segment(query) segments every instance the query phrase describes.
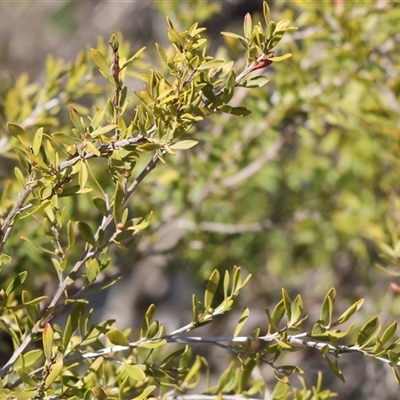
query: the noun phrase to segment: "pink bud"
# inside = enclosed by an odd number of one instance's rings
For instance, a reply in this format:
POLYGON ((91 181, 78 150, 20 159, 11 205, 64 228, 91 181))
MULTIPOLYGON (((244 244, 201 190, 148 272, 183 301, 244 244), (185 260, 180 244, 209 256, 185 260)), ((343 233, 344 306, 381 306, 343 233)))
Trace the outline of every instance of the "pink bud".
POLYGON ((271 60, 265 59, 261 61, 252 68, 251 71, 252 72, 256 70, 264 68, 269 66, 273 61, 271 60))

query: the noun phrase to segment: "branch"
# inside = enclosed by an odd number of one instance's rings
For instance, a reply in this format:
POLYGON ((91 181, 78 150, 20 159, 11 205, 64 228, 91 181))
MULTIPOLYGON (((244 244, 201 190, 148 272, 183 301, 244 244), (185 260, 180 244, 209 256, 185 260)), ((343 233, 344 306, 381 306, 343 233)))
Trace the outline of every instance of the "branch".
MULTIPOLYGON (((146 344, 165 341, 167 343, 179 343, 183 344, 196 343, 204 343, 216 345, 228 351, 238 354, 255 355, 255 353, 241 351, 223 343, 242 344, 259 341, 270 342, 275 342, 280 332, 263 336, 256 339, 251 336, 203 337, 204 336, 177 336, 178 334, 189 331, 195 328, 194 324, 190 323, 180 328, 169 334, 159 338, 143 339, 134 342, 130 342, 128 346, 118 345, 103 348, 92 352, 71 354, 63 359, 65 365, 83 360, 101 357, 112 353, 115 354, 124 351, 132 350, 146 344)), ((389 359, 379 356, 377 356, 363 349, 356 345, 349 346, 343 345, 336 347, 328 343, 305 339, 301 338, 308 336, 308 332, 299 334, 287 336, 287 341, 297 346, 309 347, 320 351, 324 348, 328 347, 330 353, 336 355, 355 352, 372 357, 389 365, 392 365, 389 359)), ((21 377, 7 385, 8 390, 16 387, 22 383, 21 377)), ((41 367, 29 373, 29 376, 38 375, 43 371, 44 367, 41 367)), ((30 333, 21 346, 27 342, 28 338, 33 339, 30 333)), ((279 371, 279 367, 272 366, 270 362, 266 363, 279 371)), ((400 361, 395 365, 400 367, 400 361)), ((209 319, 216 315, 209 315, 209 319)))
POLYGON ((13 226, 13 222, 17 215, 21 213, 25 202, 33 190, 37 187, 36 183, 27 184, 27 185, 19 195, 18 199, 15 205, 9 213, 0 228, 0 254, 2 254, 5 244, 13 226))
MULTIPOLYGON (((17 215, 18 215, 25 209, 24 206, 25 202, 31 193, 38 187, 38 183, 34 182, 34 178, 27 178, 26 186, 20 194, 16 203, 12 209, 8 214, 0 228, 0 254, 3 252, 6 241, 13 227, 13 223, 17 215)), ((147 143, 149 141, 146 136, 139 133, 135 136, 121 140, 111 144, 103 144, 98 147, 99 152, 103 155, 109 155, 116 150, 132 144, 137 144, 143 142, 147 143)), ((99 157, 93 153, 89 152, 90 153, 84 153, 63 162, 58 166, 57 171, 60 172, 69 167, 72 167, 80 161, 99 157)), ((154 127, 145 133, 148 135, 154 131, 154 127)), ((150 168, 153 169, 157 163, 156 161, 153 167, 153 163, 150 164, 150 168)), ((143 171, 137 179, 143 180, 144 176, 140 178, 144 171, 143 171)))

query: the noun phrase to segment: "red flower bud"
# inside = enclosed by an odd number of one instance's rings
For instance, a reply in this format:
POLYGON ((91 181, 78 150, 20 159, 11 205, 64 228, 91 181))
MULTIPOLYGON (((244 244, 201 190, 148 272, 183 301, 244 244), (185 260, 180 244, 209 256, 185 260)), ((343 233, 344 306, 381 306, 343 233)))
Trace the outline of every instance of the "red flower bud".
POLYGON ((261 61, 252 68, 251 71, 252 72, 259 69, 267 67, 274 61, 271 60, 265 59, 261 61))

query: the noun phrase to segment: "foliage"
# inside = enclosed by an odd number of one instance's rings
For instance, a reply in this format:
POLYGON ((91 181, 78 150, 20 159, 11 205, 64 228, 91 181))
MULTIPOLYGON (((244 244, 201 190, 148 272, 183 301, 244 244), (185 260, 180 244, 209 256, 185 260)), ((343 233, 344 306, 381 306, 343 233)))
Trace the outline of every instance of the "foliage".
MULTIPOLYGON (((376 315, 360 326, 347 325, 364 301, 356 300, 336 318, 336 289, 329 289, 316 317, 304 313, 302 295, 294 298, 283 288, 275 306, 265 310, 268 327, 265 335, 258 326, 251 334, 240 336, 250 315, 246 306, 229 337, 188 336, 233 309, 250 276, 244 277, 239 267, 221 273, 218 257, 205 260, 200 272, 208 276, 203 298, 192 295, 192 321, 168 333, 155 316, 156 306, 148 305, 140 329, 118 330, 114 320, 95 322, 85 294, 106 289, 119 278, 111 272, 119 254, 139 245, 138 237, 152 236, 151 224, 170 223, 160 205, 171 192, 174 203, 173 217, 189 215, 205 232, 250 233, 234 239, 237 255, 251 242, 259 259, 263 240, 259 232, 273 227, 267 246, 278 245, 275 269, 279 270, 290 264, 297 272, 326 261, 331 252, 344 246, 361 257, 366 257, 365 241, 378 238, 387 264, 398 265, 398 225, 391 220, 388 224, 393 234, 394 246, 386 245, 380 223, 389 209, 385 203, 380 212, 368 218, 371 205, 377 200, 367 184, 376 180, 375 195, 389 192, 396 174, 389 171, 380 179, 376 176, 387 170, 386 161, 396 165, 391 119, 397 121, 395 105, 388 106, 389 92, 381 87, 386 71, 366 56, 366 66, 354 63, 354 52, 362 47, 368 33, 362 24, 377 26, 376 15, 362 7, 349 24, 341 5, 335 9, 338 28, 324 13, 318 14, 311 4, 298 22, 303 27, 315 12, 311 34, 322 50, 341 60, 341 65, 320 62, 307 40, 300 51, 295 41, 280 42, 286 32, 295 30, 286 19, 272 22, 268 5, 263 3, 263 23, 254 23, 249 13, 244 17, 243 35, 223 31, 227 45, 234 53, 240 45, 245 49, 245 66, 239 74, 226 52, 214 57, 207 54, 205 31, 195 23, 182 33, 167 19, 170 48, 155 44, 162 65, 159 71, 141 61, 145 48, 132 52, 120 34, 113 34, 107 46, 101 39, 96 49, 81 52, 69 66, 50 56, 46 62, 46 85, 31 84, 24 75, 6 92, 1 107, 1 119, 9 122, 3 153, 15 163, 14 177, 2 181, 0 242, 3 285, 0 291, 0 330, 12 344, 11 352, 3 343, 0 351, 12 353, 1 369, 0 398, 81 398, 184 399, 199 391, 210 398, 236 399, 261 395, 273 399, 328 399, 335 395, 322 387, 322 375, 311 389, 303 379, 299 388, 288 386, 290 375, 303 372, 299 366, 281 363, 286 355, 309 347, 318 351, 336 376, 345 380, 337 359, 344 353, 358 353, 389 365, 399 383, 399 340, 395 338, 396 322, 383 329, 376 315), (193 354, 193 342, 217 345, 236 357, 215 383, 201 379, 211 373, 207 357, 193 354), (273 95, 257 90, 245 100, 249 108, 236 104, 241 90, 262 88, 269 80, 258 73, 273 62, 283 61, 291 55, 274 56, 277 44, 293 53, 295 63, 281 63, 272 83, 273 95), (275 372, 276 386, 271 391, 255 373, 261 364, 267 365, 275 372), (212 135, 195 131, 210 117, 221 132, 212 135), (163 188, 152 187, 151 172, 156 168, 164 168, 163 188), (271 220, 259 209, 266 192, 269 196, 271 220), (242 202, 228 191, 243 183, 242 202), (214 208, 217 196, 232 200, 230 205, 214 208), (142 81, 143 89, 127 90, 133 79, 142 81), (238 224, 224 224, 230 212, 237 217, 238 224), (251 114, 252 118, 235 119, 235 130, 226 121, 251 114), (294 238, 292 248, 282 238, 291 234, 294 238), (321 32, 315 27, 332 24, 332 29, 321 32), (45 292, 42 287, 56 280, 57 284, 45 292), (286 158, 273 162, 283 148, 286 158), (263 175, 256 176, 262 165, 269 164, 263 175), (357 135, 358 150, 354 150, 352 135, 357 135), (54 320, 66 311, 65 323, 54 320), (285 212, 290 224, 279 222, 285 212), (364 204, 365 213, 358 215, 360 202, 364 204), (195 180, 192 197, 185 198, 195 180), (374 138, 382 135, 387 139, 378 142, 374 138), (184 154, 189 148, 194 156, 184 154), (275 212, 273 204, 283 209, 275 212), (354 74, 349 80, 346 70, 354 74), (386 145, 394 147, 389 154, 386 145), (321 82, 311 80, 317 75, 321 82)), ((202 2, 193 2, 206 20, 214 9, 203 9, 202 2)), ((187 247, 183 254, 194 260, 196 251, 187 247)), ((225 251, 219 251, 219 258, 229 261, 225 251)), ((207 247, 214 245, 215 240, 203 240, 207 247)))

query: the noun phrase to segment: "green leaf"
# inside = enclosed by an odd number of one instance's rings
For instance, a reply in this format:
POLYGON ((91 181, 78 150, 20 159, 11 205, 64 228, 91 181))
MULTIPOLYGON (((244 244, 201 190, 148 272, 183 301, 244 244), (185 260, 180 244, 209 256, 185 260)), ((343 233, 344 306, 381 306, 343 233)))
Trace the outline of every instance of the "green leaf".
POLYGON ((288 365, 284 365, 286 366, 279 366, 278 368, 278 372, 282 375, 286 377, 287 376, 289 376, 295 373, 304 373, 304 371, 300 368, 296 366, 288 365))
POLYGON ((16 290, 16 288, 23 284, 25 281, 28 273, 26 272, 28 271, 24 271, 20 273, 10 282, 10 283, 7 287, 6 291, 5 291, 7 296, 8 296, 16 290))
POLYGON ((77 221, 76 224, 80 234, 83 239, 88 243, 94 246, 96 246, 96 242, 92 228, 85 222, 83 221, 77 221))
POLYGON ((162 333, 162 327, 158 321, 153 321, 150 325, 147 332, 146 337, 148 339, 152 339, 159 338, 161 333, 162 333))
POLYGON ((291 343, 286 340, 285 338, 282 340, 277 337, 275 339, 276 343, 278 343, 282 350, 288 350, 292 349, 292 347, 291 343))
POLYGON ((140 49, 125 62, 120 69, 121 70, 122 70, 126 67, 142 54, 146 48, 147 47, 143 47, 140 49))
POLYGON ((364 301, 364 299, 361 299, 356 302, 343 313, 338 319, 336 323, 337 324, 342 324, 348 321, 351 317, 354 314, 360 309, 364 301))
MULTIPOLYGON (((86 149, 86 152, 89 153, 93 153, 95 156, 100 157, 101 155, 101 153, 100 152, 92 142, 85 140, 84 142, 83 140, 83 145, 86 149)), ((83 163, 83 160, 82 161, 83 163)))
POLYGON ((21 137, 25 142, 29 143, 29 137, 25 130, 21 127, 18 125, 11 123, 7 123, 7 127, 9 131, 16 139, 20 140, 21 137))
POLYGON ((216 386, 209 389, 210 392, 211 390, 211 393, 216 393, 220 392, 227 391, 227 386, 232 378, 235 376, 235 366, 233 362, 231 362, 228 368, 222 373, 216 386))
POLYGON ((28 291, 24 290, 23 289, 21 297, 22 301, 22 304, 26 306, 31 306, 31 307, 41 303, 43 301, 47 299, 47 296, 40 296, 36 298, 32 299, 32 297, 28 291))
POLYGON ((241 369, 239 375, 239 379, 238 392, 241 393, 245 390, 252 375, 255 367, 257 366, 257 362, 255 358, 251 357, 249 357, 241 367, 241 369))
POLYGON ((146 375, 142 368, 139 367, 134 365, 130 365, 125 363, 123 365, 123 369, 129 376, 131 378, 134 380, 139 382, 144 380, 146 377, 146 375))
POLYGON ((244 18, 243 29, 244 33, 244 37, 248 40, 249 40, 252 34, 252 28, 253 28, 251 15, 248 13, 247 13, 244 18))
POLYGON ((107 337, 112 344, 117 345, 125 346, 129 346, 129 341, 122 332, 117 329, 113 329, 106 333, 107 337))
POLYGON ((104 119, 106 108, 104 107, 100 109, 96 112, 96 113, 91 121, 90 126, 95 131, 104 119))
POLYGON ((71 105, 70 107, 69 105, 69 112, 70 118, 74 126, 78 131, 82 133, 85 132, 85 126, 84 126, 80 115, 76 109, 71 105))
POLYGON ((265 310, 269 321, 270 326, 269 329, 269 333, 279 331, 279 324, 285 314, 285 308, 283 298, 275 307, 272 313, 272 315, 268 309, 265 310))
POLYGON ((200 315, 199 314, 199 302, 195 294, 192 294, 192 321, 193 323, 197 323, 199 320, 200 315))
MULTIPOLYGON (((29 217, 33 215, 41 213, 41 212, 51 205, 51 200, 42 200, 41 203, 39 203, 38 207, 34 207, 34 209, 28 213, 27 213, 20 218, 23 219, 24 219, 29 217)), ((51 194, 52 189, 50 185, 46 187, 50 189, 47 189, 47 197, 50 197, 52 193, 51 194)), ((42 195, 46 195, 46 192, 42 191, 44 192, 41 192, 42 195)))
POLYGON ((70 219, 67 224, 68 243, 67 250, 67 251, 73 248, 75 243, 75 235, 73 223, 70 219))
MULTIPOLYGON (((15 147, 14 150, 17 155, 17 156, 19 163, 21 166, 25 171, 26 172, 31 171, 31 163, 28 157, 27 151, 24 148, 24 150, 17 147, 15 147)), ((16 170, 15 168, 14 171, 16 170)))
POLYGON ((146 338, 148 334, 148 330, 152 320, 155 314, 155 308, 154 304, 150 304, 144 316, 141 327, 140 333, 140 337, 142 338, 146 338))
POLYGON ((55 363, 51 365, 50 374, 46 377, 45 381, 46 387, 49 387, 61 374, 63 367, 63 359, 58 359, 55 363))
POLYGON ((143 400, 147 399, 151 392, 152 393, 156 388, 156 386, 154 385, 148 385, 140 395, 132 399, 133 400, 143 400))
POLYGON ((331 288, 325 297, 322 304, 320 314, 320 319, 323 323, 327 323, 329 327, 332 323, 333 307, 336 297, 336 290, 333 288, 331 288))
POLYGON ((171 145, 169 147, 174 150, 180 150, 189 149, 193 147, 199 143, 198 141, 194 140, 184 140, 179 142, 178 142, 171 145))
POLYGON ((43 138, 43 128, 39 128, 36 132, 34 136, 32 147, 33 153, 36 155, 38 155, 42 144, 43 138))
POLYGON ((396 382, 400 385, 400 375, 396 368, 394 367, 392 367, 392 370, 394 374, 396 382))
MULTIPOLYGON (((48 200, 46 200, 50 202, 50 198, 53 194, 53 189, 52 185, 50 181, 44 181, 43 183, 41 182, 39 191, 39 195, 40 199, 44 202, 42 203, 45 204, 47 203, 43 200, 49 199, 48 200)), ((42 209, 41 205, 40 207, 39 205, 38 209, 42 209)))
POLYGON ((287 400, 292 397, 289 393, 289 396, 287 395, 290 387, 287 376, 282 379, 279 379, 273 391, 270 396, 271 399, 277 399, 287 400))
POLYGON ((22 172, 19 168, 15 167, 14 170, 14 172, 19 184, 24 188, 25 188, 25 180, 24 176, 22 172))
POLYGON ((246 116, 251 114, 251 111, 245 107, 234 107, 227 105, 222 105, 217 108, 218 110, 226 113, 229 114, 240 116, 246 116))
POLYGON ((291 309, 291 300, 287 291, 283 288, 282 289, 282 295, 285 311, 288 321, 291 321, 291 314, 292 316, 291 309))
POLYGON ((101 387, 97 386, 95 388, 94 386, 91 390, 93 394, 97 400, 105 400, 107 399, 107 395, 106 393, 101 387))
POLYGON ((126 229, 128 231, 134 231, 134 233, 135 233, 146 228, 150 225, 153 216, 153 212, 151 212, 148 219, 147 220, 142 218, 132 219, 134 220, 129 221, 128 225, 126 229))
POLYGON ((107 205, 104 199, 99 197, 93 197, 92 200, 93 203, 98 210, 104 215, 108 215, 107 205))
POLYGON ((250 313, 248 308, 245 308, 241 316, 233 334, 233 338, 234 337, 238 336, 240 332, 245 324, 249 316, 249 312, 250 313))
POLYGON ((199 71, 204 70, 210 69, 217 68, 223 65, 225 62, 222 60, 212 59, 214 60, 208 61, 202 64, 197 68, 199 71))
POLYGON ((316 338, 326 337, 326 327, 319 321, 317 321, 313 326, 311 333, 311 337, 316 338))
POLYGON ((263 14, 265 21, 266 25, 268 26, 271 14, 270 9, 266 1, 263 1, 263 14))
POLYGON ((291 21, 288 19, 283 19, 279 21, 278 20, 275 31, 279 32, 282 31, 284 32, 287 28, 291 21))
POLYGON ((215 269, 212 273, 208 281, 205 293, 204 302, 204 306, 207 313, 208 309, 212 306, 212 302, 216 292, 218 288, 218 285, 220 280, 220 276, 219 271, 215 269))
POLYGON ((162 48, 158 43, 155 43, 155 44, 157 51, 161 58, 167 66, 171 68, 174 64, 173 62, 169 61, 169 60, 166 54, 162 48))
POLYGON ((330 368, 339 379, 343 382, 345 382, 344 376, 343 375, 338 366, 338 363, 336 359, 334 361, 330 360, 329 356, 325 354, 323 354, 323 357, 327 363, 330 368))
POLYGON ((64 331, 61 347, 63 352, 67 350, 68 345, 71 345, 70 340, 73 334, 78 326, 78 322, 82 320, 85 312, 86 307, 84 303, 77 303, 72 310, 69 315, 65 326, 64 331))
POLYGON ((269 45, 269 50, 273 48, 280 42, 283 37, 284 33, 284 31, 281 31, 279 32, 275 29, 273 36, 270 40, 269 45))
POLYGON ((379 321, 377 316, 375 316, 365 323, 361 329, 358 335, 356 342, 359 346, 362 346, 367 343, 370 338, 373 337, 374 334, 377 330, 379 325, 379 321))
POLYGON ((170 42, 178 47, 179 47, 183 48, 184 44, 184 43, 183 39, 179 33, 175 28, 171 27, 169 27, 168 30, 167 35, 170 42))
POLYGON ((328 335, 331 339, 333 337, 336 338, 343 338, 347 336, 354 327, 354 324, 350 324, 346 330, 345 331, 337 330, 329 330, 328 335))
POLYGON ((34 398, 37 393, 37 391, 35 390, 33 391, 15 392, 9 392, 6 398, 9 399, 26 400, 30 400, 34 398))
POLYGON ((259 88, 263 86, 269 82, 269 80, 267 77, 263 76, 255 76, 257 77, 253 77, 247 80, 241 81, 240 82, 238 85, 238 86, 248 88, 259 88))
POLYGON ((52 352, 54 334, 53 330, 50 324, 48 323, 47 322, 43 329, 42 338, 44 353, 46 360, 49 361, 52 359, 53 355, 53 350, 52 352))
POLYGON ((15 369, 23 368, 25 369, 31 367, 35 365, 39 359, 43 357, 43 350, 41 349, 35 349, 21 355, 21 358, 18 359, 14 365, 15 369))
POLYGON ((92 138, 96 138, 109 132, 118 127, 118 125, 114 124, 110 124, 103 127, 101 127, 96 129, 92 132, 90 134, 92 138))
POLYGON ((97 374, 96 373, 96 372, 101 366, 105 358, 101 357, 96 358, 92 364, 91 362, 90 368, 89 366, 88 372, 81 380, 76 383, 76 386, 79 387, 83 384, 83 380, 85 381, 89 381, 95 378, 97 374))
POLYGON ((398 353, 394 351, 390 350, 388 352, 388 357, 390 361, 392 366, 397 366, 400 358, 398 353))
POLYGON ((140 346, 141 348, 150 349, 154 349, 158 347, 162 346, 168 342, 164 339, 160 338, 158 339, 153 339, 147 342, 141 343, 140 346))
POLYGON ((145 143, 145 144, 138 146, 137 147, 138 151, 139 150, 151 151, 160 149, 162 146, 161 144, 157 143, 145 143))
POLYGON ((230 278, 229 272, 226 269, 224 276, 223 285, 224 299, 225 301, 228 297, 228 294, 230 278))
POLYGON ((297 295, 293 303, 292 312, 292 317, 290 322, 290 325, 292 325, 298 322, 300 319, 303 312, 303 304, 302 299, 300 295, 297 295))
POLYGON ((291 53, 286 53, 288 54, 285 54, 281 56, 268 57, 268 60, 275 62, 279 62, 289 58, 293 56, 292 55, 291 53))
POLYGON ((116 225, 121 222, 124 200, 124 192, 121 184, 118 182, 116 185, 113 200, 113 210, 115 226, 116 225))
POLYGON ((0 255, 0 266, 6 265, 10 263, 12 259, 12 257, 8 255, 3 253, 3 254, 0 255))
POLYGON ((110 73, 110 65, 106 60, 103 55, 99 50, 91 48, 91 54, 92 58, 99 69, 100 73, 111 83, 115 86, 115 82, 110 73))
POLYGON ((15 371, 24 383, 29 386, 34 387, 38 386, 38 382, 34 379, 34 377, 29 376, 29 374, 24 371, 20 369, 16 369, 14 368, 15 371))
POLYGON ((247 40, 243 37, 234 33, 228 32, 222 32, 220 33, 224 36, 233 38, 239 40, 239 41, 246 50, 248 48, 248 44, 247 40))
POLYGON ((51 138, 57 143, 59 143, 67 145, 71 145, 80 144, 81 142, 81 140, 73 135, 71 134, 69 134, 69 135, 62 132, 56 132, 51 134, 51 138))
POLYGON ((395 321, 390 325, 388 326, 382 335, 379 340, 380 344, 383 345, 389 340, 392 338, 396 331, 397 327, 397 322, 395 321))
POLYGON ((97 259, 92 259, 86 262, 86 278, 89 283, 92 283, 97 277, 100 272, 100 269, 99 264, 97 259))
POLYGON ((196 356, 195 362, 193 364, 190 368, 182 383, 182 386, 188 389, 194 388, 197 384, 198 383, 201 376, 202 359, 200 356, 196 356))
POLYGON ((88 172, 88 168, 86 164, 85 160, 81 160, 78 167, 78 181, 80 189, 78 192, 79 193, 82 191, 80 190, 85 190, 85 187, 88 180, 89 175, 88 172))

